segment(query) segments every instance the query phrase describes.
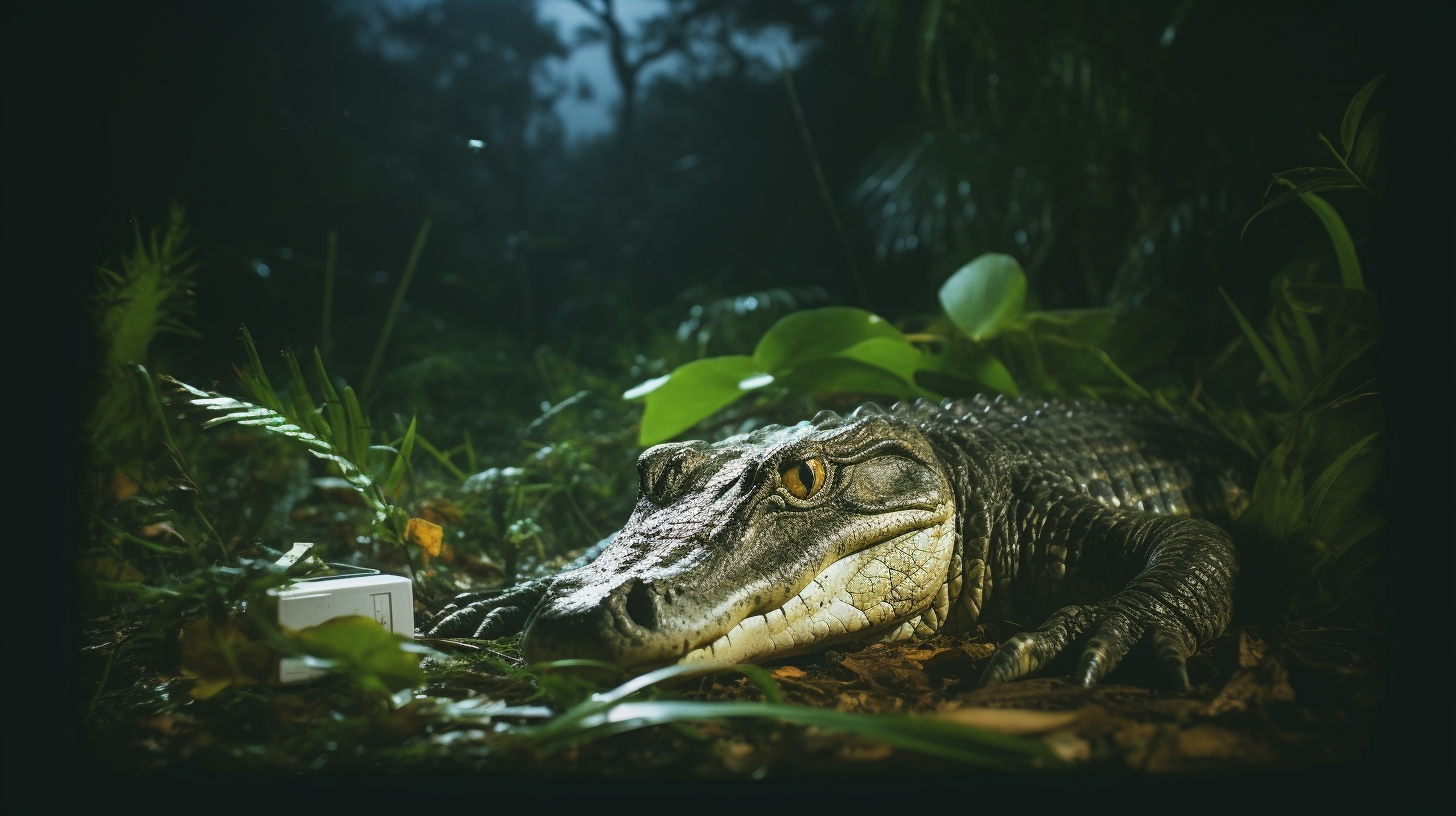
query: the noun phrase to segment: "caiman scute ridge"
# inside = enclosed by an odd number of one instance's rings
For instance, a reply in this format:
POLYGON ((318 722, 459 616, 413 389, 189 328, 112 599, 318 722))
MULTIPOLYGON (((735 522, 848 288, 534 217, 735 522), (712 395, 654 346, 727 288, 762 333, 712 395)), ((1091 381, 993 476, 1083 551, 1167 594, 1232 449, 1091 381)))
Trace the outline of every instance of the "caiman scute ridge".
POLYGON ((1239 563, 1226 527, 1243 509, 1250 464, 1240 451, 1203 426, 1154 408, 981 396, 957 402, 866 405, 845 417, 827 411, 794 426, 772 426, 715 443, 696 441, 656 445, 639 457, 639 500, 624 528, 560 573, 499 591, 460 595, 421 628, 424 636, 494 638, 521 632, 521 652, 528 661, 594 657, 637 672, 673 663, 757 662, 810 651, 960 631, 987 620, 1041 624, 1002 643, 980 679, 984 685, 1032 675, 1065 649, 1081 650, 1073 680, 1087 686, 1099 681, 1134 647, 1152 649, 1177 687, 1187 689, 1186 657, 1228 625, 1239 563))

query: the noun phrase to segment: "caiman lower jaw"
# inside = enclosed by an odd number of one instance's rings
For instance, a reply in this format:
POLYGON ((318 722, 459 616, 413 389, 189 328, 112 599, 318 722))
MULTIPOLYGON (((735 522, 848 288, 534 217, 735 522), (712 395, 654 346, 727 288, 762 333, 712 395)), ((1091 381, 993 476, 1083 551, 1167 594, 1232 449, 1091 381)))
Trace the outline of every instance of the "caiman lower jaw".
POLYGON ((953 600, 946 588, 957 541, 954 509, 945 505, 938 507, 934 523, 859 550, 831 564, 784 605, 764 613, 750 615, 709 644, 689 651, 678 663, 730 663, 753 662, 811 652, 847 640, 898 640, 929 627, 932 631, 945 619, 953 600))

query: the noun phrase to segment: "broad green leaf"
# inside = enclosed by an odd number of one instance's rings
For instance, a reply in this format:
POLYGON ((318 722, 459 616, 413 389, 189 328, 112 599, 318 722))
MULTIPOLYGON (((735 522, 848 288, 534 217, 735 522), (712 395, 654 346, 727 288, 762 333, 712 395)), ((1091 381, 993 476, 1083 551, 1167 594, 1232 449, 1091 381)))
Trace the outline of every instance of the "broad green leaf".
POLYGON ((970 387, 957 387, 954 391, 967 394, 987 390, 1012 396, 1020 396, 1020 391, 1009 371, 1001 361, 988 351, 983 350, 954 368, 941 371, 925 368, 923 372, 938 376, 927 376, 923 373, 917 377, 917 384, 931 391, 948 390, 940 382, 941 377, 948 377, 968 383, 970 387))
POLYGON ((908 381, 898 374, 877 366, 852 359, 837 357, 829 357, 807 363, 790 371, 779 378, 779 383, 792 390, 816 396, 832 394, 853 394, 881 396, 903 399, 918 396, 931 396, 914 384, 913 379, 908 381))
POLYGON ((1301 200, 1314 212, 1325 228, 1332 242, 1341 273, 1342 283, 1346 288, 1364 290, 1363 277, 1353 241, 1343 221, 1333 207, 1317 194, 1307 192, 1300 195, 1301 200))
POLYGON ((1374 331, 1380 331, 1381 321, 1378 304, 1373 294, 1366 290, 1326 284, 1290 285, 1288 290, 1291 305, 1298 310, 1313 314, 1321 314, 1331 320, 1374 331))
POLYGON ((859 342, 833 355, 834 358, 856 360, 885 370, 897 376, 908 384, 913 384, 914 374, 922 354, 918 348, 903 338, 873 337, 859 342))
POLYGON ((827 307, 792 313, 778 320, 760 339, 753 353, 759 371, 776 375, 795 367, 804 361, 828 357, 845 350, 864 340, 875 338, 891 338, 903 341, 903 334, 880 316, 862 309, 850 307, 827 307))
POLYGON ((1308 501, 1312 533, 1323 541, 1330 542, 1338 535, 1358 502, 1377 486, 1383 467, 1383 449, 1372 445, 1379 433, 1372 433, 1348 448, 1320 474, 1309 491, 1308 501))
POLYGON ((1343 526, 1336 541, 1330 544, 1330 554, 1322 580, 1336 592, 1343 592, 1359 572, 1380 558, 1382 548, 1382 537, 1373 535, 1385 526, 1385 518, 1378 514, 1357 511, 1343 526))
POLYGON ((1381 73, 1369 82, 1356 93, 1347 107, 1340 125, 1340 136, 1346 159, 1348 159, 1355 144, 1361 120, 1368 102, 1375 89, 1384 78, 1385 73, 1381 73))
POLYGON ((1014 256, 998 253, 985 253, 953 273, 940 288, 938 298, 945 313, 954 324, 970 338, 980 340, 992 337, 1011 324, 1022 314, 1026 302, 1027 282, 1025 274, 1014 256))
POLYGON ((358 681, 372 686, 376 681, 391 692, 421 686, 425 679, 420 663, 425 653, 411 638, 388 631, 372 618, 359 615, 338 617, 291 633, 294 640, 304 652, 331 662, 336 669, 358 681))
POLYGON ((1293 539, 1308 529, 1308 519, 1306 512, 1303 471, 1294 449, 1294 440, 1286 439, 1269 452, 1261 464, 1255 483, 1247 516, 1250 521, 1276 541, 1292 543, 1293 539))
POLYGON ((1367 537, 1384 527, 1387 519, 1381 514, 1369 512, 1357 507, 1337 530, 1333 541, 1329 543, 1332 561, 1344 556, 1351 549, 1367 537))
POLYGON ((935 353, 922 353, 917 372, 916 382, 924 388, 934 391, 947 392, 953 396, 964 395, 986 390, 1016 396, 1021 395, 1016 382, 1003 362, 983 345, 969 341, 947 343, 945 348, 935 353))
POLYGON ((646 403, 639 432, 639 444, 649 445, 668 440, 735 401, 746 393, 768 384, 763 379, 763 366, 752 357, 737 355, 708 358, 692 361, 674 370, 666 381, 646 395, 646 403))
POLYGON ((671 375, 669 374, 647 380, 627 390, 621 397, 625 400, 634 400, 643 398, 664 384, 669 380, 671 375))

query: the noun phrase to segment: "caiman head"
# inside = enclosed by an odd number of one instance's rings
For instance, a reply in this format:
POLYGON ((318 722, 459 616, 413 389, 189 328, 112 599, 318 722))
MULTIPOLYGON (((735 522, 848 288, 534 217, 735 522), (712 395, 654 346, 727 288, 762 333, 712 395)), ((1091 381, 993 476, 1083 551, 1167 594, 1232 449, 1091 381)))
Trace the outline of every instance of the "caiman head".
POLYGON ((559 575, 525 627, 521 647, 527 661, 579 658, 601 659, 637 672, 677 662, 752 662, 816 650, 837 643, 892 639, 933 631, 944 621, 960 584, 954 497, 948 475, 926 438, 907 420, 873 411, 844 418, 825 411, 817 419, 790 427, 772 426, 712 444, 700 441, 657 445, 639 458, 640 498, 628 522, 593 563, 559 575))

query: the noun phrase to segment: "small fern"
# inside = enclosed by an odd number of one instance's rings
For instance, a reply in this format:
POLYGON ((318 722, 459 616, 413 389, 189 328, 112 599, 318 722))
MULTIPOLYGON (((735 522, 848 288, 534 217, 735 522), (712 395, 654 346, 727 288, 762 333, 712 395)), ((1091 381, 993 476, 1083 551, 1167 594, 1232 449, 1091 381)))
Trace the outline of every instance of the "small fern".
POLYGON ((295 357, 290 350, 283 353, 289 372, 291 392, 287 400, 278 393, 265 374, 249 331, 243 326, 242 331, 249 364, 237 373, 252 402, 197 388, 169 377, 165 378, 184 393, 187 403, 215 415, 203 422, 204 429, 228 423, 253 426, 303 444, 311 454, 330 463, 349 486, 359 494, 372 512, 376 534, 396 543, 405 542, 406 514, 391 501, 409 472, 409 461, 417 434, 414 419, 397 445, 370 445, 372 429, 352 388, 345 387, 341 395, 332 385, 316 348, 313 355, 315 370, 323 397, 316 401, 307 385, 295 357))
POLYGON ((97 266, 96 292, 91 299, 101 362, 98 394, 86 427, 96 465, 125 467, 141 458, 159 436, 159 417, 151 408, 151 383, 146 371, 149 346, 157 334, 165 332, 191 337, 201 336, 182 321, 192 315, 192 276, 199 266, 189 262, 193 250, 184 246, 188 230, 183 206, 172 204, 166 229, 153 228, 145 237, 137 227, 133 252, 121 254, 119 270, 106 263, 97 266))

